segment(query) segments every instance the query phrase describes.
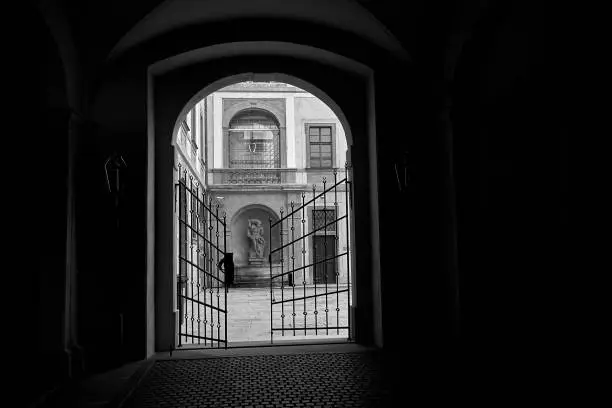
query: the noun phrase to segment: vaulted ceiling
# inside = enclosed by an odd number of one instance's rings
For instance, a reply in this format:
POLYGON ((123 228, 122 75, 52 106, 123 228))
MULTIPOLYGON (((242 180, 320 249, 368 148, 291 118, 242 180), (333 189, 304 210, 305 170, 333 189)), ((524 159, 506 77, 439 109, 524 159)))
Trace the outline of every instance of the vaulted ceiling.
POLYGON ((416 57, 438 52, 444 48, 450 33, 469 29, 487 8, 486 1, 468 0, 417 0, 407 1, 385 0, 297 0, 290 1, 266 0, 253 1, 233 0, 64 0, 39 0, 40 7, 44 10, 56 9, 61 11, 78 49, 84 54, 79 57, 83 62, 95 64, 121 52, 133 45, 180 25, 187 25, 205 21, 221 20, 240 16, 257 17, 261 16, 291 18, 316 22, 356 34, 395 52, 405 52, 416 57))
MULTIPOLYGON (((497 2, 489 0, 270 0, 35 0, 59 46, 66 73, 71 78, 97 78, 114 59, 126 53, 137 44, 144 43, 180 27, 207 27, 211 31, 223 26, 223 21, 239 18, 251 22, 242 30, 252 30, 233 34, 237 41, 248 41, 251 34, 256 35, 258 18, 288 22, 281 28, 283 36, 315 26, 322 26, 363 40, 400 58, 412 61, 421 76, 435 78, 452 77, 458 60, 463 64, 463 75, 470 75, 478 84, 467 83, 468 89, 475 86, 487 90, 489 81, 495 81, 496 87, 503 87, 504 82, 512 84, 516 77, 526 70, 529 49, 534 47, 533 39, 525 34, 530 30, 526 26, 534 11, 532 6, 526 7, 519 2, 497 2), (479 73, 485 65, 487 72, 486 76, 479 73)), ((210 46, 217 38, 205 38, 210 46)), ((344 40, 333 39, 343 48, 344 40)), ((205 36, 197 28, 192 34, 205 36)), ((255 39, 274 41, 278 38, 255 39)))

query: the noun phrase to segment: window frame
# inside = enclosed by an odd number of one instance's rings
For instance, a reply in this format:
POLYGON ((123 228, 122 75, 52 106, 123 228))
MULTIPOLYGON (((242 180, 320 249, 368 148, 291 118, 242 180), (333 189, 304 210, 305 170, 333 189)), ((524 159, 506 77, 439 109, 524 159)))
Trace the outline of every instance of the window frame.
POLYGON ((308 169, 319 170, 329 170, 335 168, 336 154, 336 124, 332 122, 312 122, 308 123, 305 123, 304 127, 305 133, 304 137, 305 141, 306 149, 306 163, 305 167, 308 169), (313 167, 311 163, 311 153, 310 130, 311 127, 327 127, 331 128, 331 165, 328 167, 313 167))
MULTIPOLYGON (((271 161, 272 165, 271 167, 266 166, 262 167, 247 167, 256 169, 283 168, 283 144, 282 140, 283 136, 282 128, 280 126, 273 113, 264 109, 257 109, 263 111, 263 117, 273 124, 270 126, 265 126, 261 127, 240 125, 236 127, 231 126, 237 121, 244 120, 242 117, 246 111, 251 110, 250 108, 239 112, 230 119, 227 128, 224 128, 225 144, 226 151, 225 156, 227 161, 226 168, 243 168, 241 167, 232 167, 232 133, 238 132, 242 132, 244 137, 248 134, 250 137, 255 132, 262 131, 267 132, 271 132, 272 136, 272 145, 273 147, 272 154, 277 156, 276 159, 271 161)), ((254 140, 263 141, 270 140, 269 138, 254 138, 254 140)))

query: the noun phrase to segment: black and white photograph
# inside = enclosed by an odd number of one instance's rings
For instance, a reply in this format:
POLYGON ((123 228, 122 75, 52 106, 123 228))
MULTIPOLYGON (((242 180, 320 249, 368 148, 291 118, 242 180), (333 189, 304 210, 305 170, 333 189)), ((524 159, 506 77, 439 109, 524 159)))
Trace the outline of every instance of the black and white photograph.
POLYGON ((4 234, 16 249, 5 262, 5 293, 10 293, 5 352, 12 361, 3 406, 35 408, 272 407, 375 407, 533 404, 533 395, 563 396, 557 377, 571 350, 562 346, 568 328, 557 288, 565 263, 568 222, 568 130, 570 78, 563 73, 561 10, 532 1, 444 0, 23 0, 24 11, 5 14, 16 54, 6 53, 5 65, 17 72, 6 76, 5 88, 16 88, 16 96, 3 99, 17 108, 6 138, 16 146, 4 151, 15 163, 5 172, 5 212, 18 234, 4 234))

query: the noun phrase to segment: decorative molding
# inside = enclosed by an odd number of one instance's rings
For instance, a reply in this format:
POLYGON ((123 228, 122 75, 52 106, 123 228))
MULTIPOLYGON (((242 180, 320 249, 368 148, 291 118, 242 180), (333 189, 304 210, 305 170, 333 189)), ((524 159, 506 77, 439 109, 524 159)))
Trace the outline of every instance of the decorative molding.
POLYGON ((263 99, 243 98, 222 98, 222 108, 223 112, 222 123, 222 127, 229 127, 229 124, 232 118, 242 110, 255 108, 270 112, 276 119, 280 127, 286 127, 286 113, 285 98, 267 98, 263 99))
POLYGON ((261 82, 248 81, 232 84, 220 89, 218 92, 281 92, 302 93, 306 93, 306 91, 293 85, 281 82, 261 82))

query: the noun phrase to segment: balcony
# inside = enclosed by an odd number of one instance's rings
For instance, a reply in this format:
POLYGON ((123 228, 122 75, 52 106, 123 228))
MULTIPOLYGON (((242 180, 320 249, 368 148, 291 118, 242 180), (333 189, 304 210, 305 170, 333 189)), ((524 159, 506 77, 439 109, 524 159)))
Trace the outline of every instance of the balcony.
POLYGON ((227 168, 225 169, 211 169, 212 180, 212 184, 268 185, 281 184, 294 184, 299 183, 298 178, 298 169, 269 168, 261 169, 241 169, 227 168))
MULTIPOLYGON (((210 169, 208 179, 210 185, 257 185, 261 186, 286 185, 305 185, 320 184, 324 176, 327 180, 328 186, 332 185, 334 180, 333 169, 323 169, 269 168, 252 168, 248 169, 228 168, 210 169)), ((337 180, 339 181, 345 177, 345 169, 337 169, 337 180)))

